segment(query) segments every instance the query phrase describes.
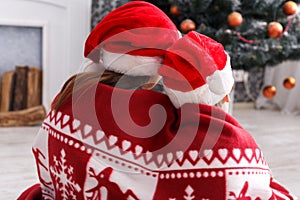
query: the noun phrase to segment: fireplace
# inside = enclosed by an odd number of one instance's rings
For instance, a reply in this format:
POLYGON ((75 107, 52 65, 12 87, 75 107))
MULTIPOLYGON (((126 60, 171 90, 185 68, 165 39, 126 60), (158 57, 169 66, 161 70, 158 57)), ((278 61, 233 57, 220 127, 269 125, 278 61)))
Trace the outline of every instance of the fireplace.
POLYGON ((24 65, 35 66, 41 69, 42 63, 42 28, 40 27, 18 26, 14 26, 0 25, 0 66, 1 66, 0 70, 0 74, 2 74, 6 71, 12 70, 12 67, 18 65, 24 65))
MULTIPOLYGON (((30 55, 33 59, 27 63, 20 62, 21 65, 34 65, 38 67, 43 71, 42 102, 47 111, 53 98, 57 94, 63 83, 67 78, 78 71, 83 61, 83 48, 84 42, 90 30, 91 0, 78 0, 74 1, 62 0, 11 0, 9 1, 1 1, 0 12, 0 27, 9 28, 9 31, 21 31, 30 32, 36 35, 34 41, 26 43, 26 38, 25 41, 26 45, 32 45, 27 53, 31 51, 37 55, 30 55), (40 44, 35 43, 40 41, 40 44)), ((13 62, 8 60, 1 68, 0 73, 9 68, 14 69, 13 62)), ((11 54, 10 56, 20 57, 20 51, 15 50, 16 55, 11 54)), ((0 37, 5 37, 3 33, 0 37)), ((5 41, 5 38, 0 38, 5 41)))

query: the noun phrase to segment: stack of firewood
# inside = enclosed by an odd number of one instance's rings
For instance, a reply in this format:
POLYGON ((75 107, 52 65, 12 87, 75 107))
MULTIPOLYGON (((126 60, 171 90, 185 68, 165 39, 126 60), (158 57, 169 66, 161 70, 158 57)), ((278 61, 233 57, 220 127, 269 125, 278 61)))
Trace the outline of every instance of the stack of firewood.
POLYGON ((35 67, 21 66, 16 66, 15 71, 7 71, 2 75, 0 91, 0 126, 25 126, 34 125, 40 123, 44 119, 45 115, 45 110, 42 104, 42 73, 40 69, 35 67))

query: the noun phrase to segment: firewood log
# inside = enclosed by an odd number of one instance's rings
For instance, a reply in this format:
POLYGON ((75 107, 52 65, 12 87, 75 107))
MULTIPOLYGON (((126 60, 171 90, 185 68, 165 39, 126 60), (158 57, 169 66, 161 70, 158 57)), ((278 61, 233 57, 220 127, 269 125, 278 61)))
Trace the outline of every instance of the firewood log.
POLYGON ((27 87, 28 69, 29 69, 28 66, 16 66, 15 75, 15 84, 14 93, 13 110, 15 111, 25 109, 27 104, 27 87))
POLYGON ((1 93, 0 98, 1 96, 1 101, 0 112, 4 112, 12 110, 13 97, 15 77, 15 72, 13 71, 8 71, 4 73, 3 72, 1 83, 1 93))
POLYGON ((3 127, 22 126, 30 126, 37 125, 43 121, 46 115, 46 112, 44 107, 40 105, 41 106, 36 106, 34 107, 21 110, 17 111, 4 112, 0 112, 0 126, 3 127))

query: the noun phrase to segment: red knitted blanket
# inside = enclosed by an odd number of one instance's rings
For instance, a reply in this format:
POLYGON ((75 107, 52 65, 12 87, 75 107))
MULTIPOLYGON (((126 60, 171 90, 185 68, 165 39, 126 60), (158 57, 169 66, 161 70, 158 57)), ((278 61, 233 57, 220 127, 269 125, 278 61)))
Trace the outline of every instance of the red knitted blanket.
POLYGON ((249 133, 240 126, 237 121, 218 108, 205 105, 186 104, 178 110, 174 108, 166 95, 152 91, 138 90, 124 90, 100 84, 96 87, 90 87, 75 94, 61 106, 60 110, 50 112, 44 122, 33 146, 33 150, 36 161, 43 199, 100 199, 119 200, 123 199, 168 200, 172 199, 197 200, 219 200, 243 199, 247 200, 286 199, 295 199, 288 191, 273 179, 267 164, 261 151, 249 133))

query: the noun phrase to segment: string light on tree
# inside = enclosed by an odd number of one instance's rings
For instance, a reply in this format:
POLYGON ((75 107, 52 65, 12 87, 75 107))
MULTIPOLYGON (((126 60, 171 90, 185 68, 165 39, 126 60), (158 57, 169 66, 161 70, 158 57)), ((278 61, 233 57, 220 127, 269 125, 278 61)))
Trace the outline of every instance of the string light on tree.
POLYGON ((179 6, 173 5, 170 7, 170 13, 174 16, 179 16, 180 15, 180 11, 178 7, 179 6))
POLYGON ((232 13, 228 15, 227 20, 228 24, 233 27, 237 27, 241 25, 243 21, 243 19, 242 15, 238 12, 232 12, 232 13))
POLYGON ((291 77, 286 78, 283 82, 283 86, 287 89, 289 90, 295 87, 296 83, 296 82, 295 78, 291 77))
POLYGON ((190 19, 186 19, 182 21, 180 25, 180 28, 183 33, 188 33, 190 31, 195 30, 196 26, 195 22, 190 19))
POLYGON ((297 12, 298 8, 297 4, 293 1, 287 1, 283 6, 283 10, 286 15, 293 15, 297 12))
POLYGON ((276 94, 276 87, 272 85, 269 85, 264 87, 262 92, 264 97, 268 99, 269 99, 273 98, 276 94))
POLYGON ((269 23, 267 28, 268 30, 268 36, 271 38, 277 38, 281 36, 283 32, 283 26, 278 22, 274 21, 269 23))

